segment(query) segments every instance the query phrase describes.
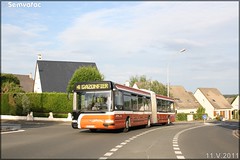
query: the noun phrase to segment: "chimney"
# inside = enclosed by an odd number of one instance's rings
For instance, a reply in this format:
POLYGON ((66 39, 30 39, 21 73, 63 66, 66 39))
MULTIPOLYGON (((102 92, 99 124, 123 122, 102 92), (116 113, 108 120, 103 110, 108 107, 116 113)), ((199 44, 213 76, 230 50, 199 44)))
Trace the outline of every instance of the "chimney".
POLYGON ((32 79, 32 73, 30 73, 29 76, 30 79, 32 79))
POLYGON ((38 54, 38 60, 42 60, 42 55, 40 54, 38 54))

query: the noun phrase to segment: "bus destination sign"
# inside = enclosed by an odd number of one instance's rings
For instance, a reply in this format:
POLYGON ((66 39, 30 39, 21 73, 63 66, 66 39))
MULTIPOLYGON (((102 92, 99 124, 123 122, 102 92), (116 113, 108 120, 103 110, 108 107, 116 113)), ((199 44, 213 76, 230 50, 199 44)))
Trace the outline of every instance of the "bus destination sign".
POLYGON ((111 89, 111 87, 110 83, 106 82, 103 82, 99 83, 91 83, 77 84, 76 86, 76 90, 104 90, 111 89))

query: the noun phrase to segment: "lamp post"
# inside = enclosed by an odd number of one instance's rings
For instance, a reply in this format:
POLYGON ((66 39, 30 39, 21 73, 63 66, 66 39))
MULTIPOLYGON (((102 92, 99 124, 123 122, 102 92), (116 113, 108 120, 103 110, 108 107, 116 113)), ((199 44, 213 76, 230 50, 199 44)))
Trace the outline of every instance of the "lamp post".
MULTIPOLYGON (((170 88, 169 75, 169 63, 168 61, 167 70, 167 96, 170 97, 170 88)), ((186 51, 186 49, 183 49, 179 51, 180 54, 186 51)))

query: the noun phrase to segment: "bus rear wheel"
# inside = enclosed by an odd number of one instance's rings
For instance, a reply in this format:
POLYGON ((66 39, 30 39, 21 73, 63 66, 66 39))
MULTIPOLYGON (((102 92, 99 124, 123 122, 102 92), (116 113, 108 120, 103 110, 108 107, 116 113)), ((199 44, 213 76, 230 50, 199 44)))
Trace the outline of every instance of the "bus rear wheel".
POLYGON ((124 127, 123 132, 128 132, 129 130, 129 128, 130 124, 129 126, 130 121, 128 117, 125 122, 125 129, 124 127))
POLYGON ((148 119, 147 123, 146 128, 149 128, 151 125, 150 117, 148 117, 148 119))

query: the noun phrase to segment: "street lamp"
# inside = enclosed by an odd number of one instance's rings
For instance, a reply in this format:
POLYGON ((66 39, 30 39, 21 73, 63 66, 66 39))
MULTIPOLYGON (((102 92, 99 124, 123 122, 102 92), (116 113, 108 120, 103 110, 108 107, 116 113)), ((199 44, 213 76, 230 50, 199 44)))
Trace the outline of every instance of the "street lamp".
MULTIPOLYGON (((170 88, 169 75, 169 63, 168 61, 167 70, 167 96, 170 97, 170 88)), ((179 52, 180 54, 186 51, 185 47, 184 49, 180 50, 179 52)))

